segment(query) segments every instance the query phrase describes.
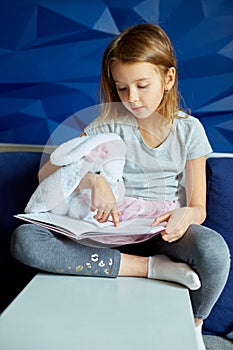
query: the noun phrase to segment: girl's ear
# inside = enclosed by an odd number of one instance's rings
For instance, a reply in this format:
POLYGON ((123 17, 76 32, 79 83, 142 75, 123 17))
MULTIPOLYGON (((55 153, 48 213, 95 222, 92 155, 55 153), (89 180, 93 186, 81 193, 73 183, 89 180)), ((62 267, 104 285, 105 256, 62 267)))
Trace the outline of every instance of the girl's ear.
POLYGON ((176 71, 175 67, 170 67, 166 75, 165 80, 165 91, 168 92, 171 90, 175 82, 176 78, 176 71))

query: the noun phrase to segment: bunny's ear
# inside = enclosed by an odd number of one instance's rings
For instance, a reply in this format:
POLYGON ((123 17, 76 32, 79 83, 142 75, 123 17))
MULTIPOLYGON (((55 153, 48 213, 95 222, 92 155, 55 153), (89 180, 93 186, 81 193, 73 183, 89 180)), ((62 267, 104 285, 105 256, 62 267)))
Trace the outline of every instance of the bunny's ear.
MULTIPOLYGON (((94 136, 84 136, 72 139, 62 144, 55 149, 50 156, 50 160, 52 164, 59 165, 67 165, 76 162, 81 159, 87 156, 99 146, 103 146, 106 143, 110 142, 110 146, 113 146, 113 142, 117 141, 119 145, 119 143, 124 144, 122 140, 119 135, 112 133, 106 134, 98 134, 94 136)), ((108 156, 104 154, 106 153, 104 149, 100 153, 103 156, 99 156, 98 150, 98 156, 103 158, 108 156)), ((119 152, 119 147, 115 147, 115 151, 119 152)), ((90 161, 92 161, 93 156, 90 156, 90 161)))
POLYGON ((109 152, 107 146, 105 145, 100 145, 94 149, 90 152, 84 157, 87 161, 91 162, 95 162, 97 160, 102 159, 107 157, 109 152))

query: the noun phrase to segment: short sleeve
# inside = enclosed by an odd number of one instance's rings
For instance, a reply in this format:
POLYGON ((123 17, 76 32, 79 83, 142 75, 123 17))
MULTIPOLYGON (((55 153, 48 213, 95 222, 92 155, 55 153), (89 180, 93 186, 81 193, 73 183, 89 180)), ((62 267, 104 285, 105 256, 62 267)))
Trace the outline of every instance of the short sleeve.
POLYGON ((186 131, 186 139, 187 145, 186 143, 187 151, 187 160, 191 160, 208 154, 212 152, 212 148, 210 144, 203 126, 200 121, 196 118, 192 117, 188 117, 188 127, 186 131))
POLYGON ((100 123, 98 118, 91 123, 85 127, 84 132, 89 136, 94 136, 101 133, 110 133, 115 132, 114 128, 114 124, 112 123, 100 123))

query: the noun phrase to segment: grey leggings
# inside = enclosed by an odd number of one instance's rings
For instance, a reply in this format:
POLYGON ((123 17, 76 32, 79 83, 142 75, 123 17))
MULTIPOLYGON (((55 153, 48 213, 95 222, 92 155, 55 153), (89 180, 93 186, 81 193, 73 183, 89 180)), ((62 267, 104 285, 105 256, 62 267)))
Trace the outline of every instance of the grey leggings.
POLYGON ((175 261, 181 261, 187 263, 199 275, 202 285, 200 289, 196 291, 190 291, 190 296, 194 313, 194 317, 202 319, 206 318, 220 295, 224 287, 229 273, 230 261, 230 256, 228 248, 224 240, 219 234, 212 230, 200 225, 191 225, 184 236, 179 240, 173 243, 166 243, 159 235, 145 242, 137 244, 122 246, 114 249, 106 248, 95 248, 82 245, 58 234, 53 233, 46 229, 32 224, 25 224, 18 227, 12 235, 11 246, 12 255, 18 260, 23 263, 47 272, 104 277, 117 277, 119 270, 121 256, 121 252, 124 253, 145 256, 160 254, 165 254, 175 261))

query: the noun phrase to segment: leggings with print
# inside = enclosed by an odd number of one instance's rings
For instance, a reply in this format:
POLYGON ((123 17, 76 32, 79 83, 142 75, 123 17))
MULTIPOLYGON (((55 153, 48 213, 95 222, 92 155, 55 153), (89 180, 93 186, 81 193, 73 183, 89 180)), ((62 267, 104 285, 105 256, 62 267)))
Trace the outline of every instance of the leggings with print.
POLYGON ((166 242, 158 235, 145 242, 113 248, 96 248, 80 244, 70 239, 33 224, 25 224, 18 227, 12 235, 11 244, 11 251, 13 256, 18 260, 25 264, 47 272, 77 275, 87 276, 108 277, 116 278, 118 275, 122 253, 144 256, 149 256, 159 254, 165 254, 175 261, 185 262, 198 274, 201 281, 201 288, 195 291, 190 291, 190 296, 194 313, 194 317, 204 319, 208 316, 212 308, 219 297, 225 285, 229 273, 230 263, 230 257, 229 250, 222 236, 210 229, 200 225, 191 225, 183 237, 177 241, 172 243, 166 242))

